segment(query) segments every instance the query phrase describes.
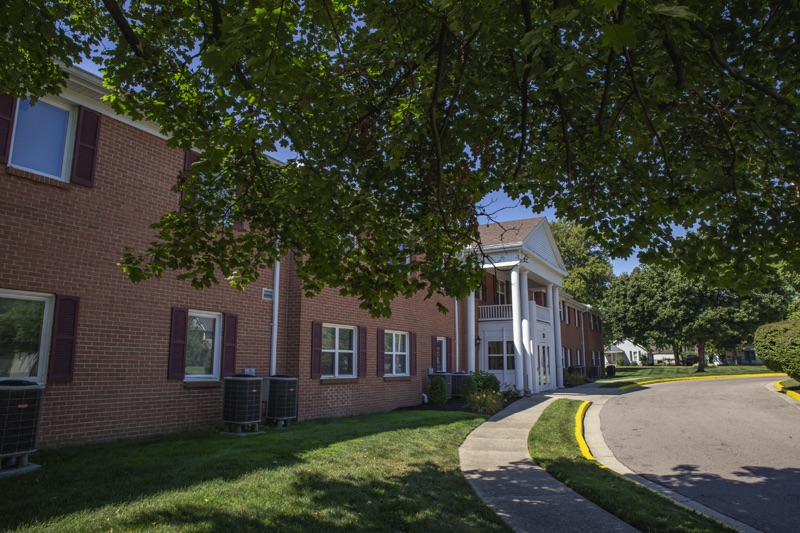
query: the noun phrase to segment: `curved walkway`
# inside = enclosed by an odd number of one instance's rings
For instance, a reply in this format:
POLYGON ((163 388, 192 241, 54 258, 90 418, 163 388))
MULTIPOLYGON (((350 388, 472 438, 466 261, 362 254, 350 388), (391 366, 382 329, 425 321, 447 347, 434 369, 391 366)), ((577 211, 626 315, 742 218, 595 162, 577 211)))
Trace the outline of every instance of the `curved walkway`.
POLYGON ((582 386, 579 394, 553 391, 535 395, 518 400, 477 428, 467 437, 459 450, 461 469, 478 496, 498 514, 516 532, 560 532, 584 530, 595 532, 633 532, 637 530, 584 498, 553 478, 533 462, 528 451, 528 434, 546 406, 558 397, 577 398, 594 401, 618 393, 615 389, 599 389, 608 394, 596 395, 598 387, 582 386))
POLYGON ((599 463, 672 499, 745 533, 758 533, 752 527, 732 519, 633 473, 615 458, 603 439, 600 424, 600 411, 608 400, 625 392, 615 389, 603 389, 596 383, 573 389, 540 393, 518 400, 474 430, 465 440, 459 450, 461 469, 476 494, 504 520, 515 532, 560 532, 584 530, 595 532, 632 532, 637 530, 576 493, 552 477, 534 463, 529 454, 528 437, 530 430, 546 407, 555 399, 566 398, 593 402, 584 418, 584 435, 592 454, 599 463))

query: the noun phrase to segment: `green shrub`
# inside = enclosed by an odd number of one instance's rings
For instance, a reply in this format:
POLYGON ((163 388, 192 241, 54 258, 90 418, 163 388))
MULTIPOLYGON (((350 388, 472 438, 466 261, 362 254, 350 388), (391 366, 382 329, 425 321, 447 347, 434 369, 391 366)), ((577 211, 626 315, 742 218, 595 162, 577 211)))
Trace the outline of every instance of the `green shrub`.
POLYGON ((435 376, 431 378, 429 390, 429 400, 432 405, 441 405, 447 402, 447 386, 444 378, 440 376, 435 376))
POLYGON ((789 320, 760 326, 756 332, 754 340, 754 345, 757 356, 761 359, 766 367, 776 372, 784 372, 794 379, 800 380, 800 320, 789 320))
POLYGON ((587 382, 586 378, 576 369, 570 366, 567 372, 567 377, 571 383, 575 386, 583 385, 587 382))
POLYGON ((475 378, 471 375, 467 375, 462 378, 461 390, 462 398, 466 399, 476 394, 477 392, 477 386, 475 378))
POLYGON ((513 398, 519 398, 523 395, 520 391, 515 388, 509 388, 503 391, 502 390, 502 394, 506 400, 513 398))
POLYGON ((498 378, 493 374, 487 371, 478 370, 473 373, 476 384, 477 391, 480 392, 488 391, 499 392, 500 386, 498 378))
POLYGON ((505 404, 505 399, 502 394, 496 391, 481 391, 468 398, 467 405, 471 410, 481 414, 492 415, 502 410, 505 404))

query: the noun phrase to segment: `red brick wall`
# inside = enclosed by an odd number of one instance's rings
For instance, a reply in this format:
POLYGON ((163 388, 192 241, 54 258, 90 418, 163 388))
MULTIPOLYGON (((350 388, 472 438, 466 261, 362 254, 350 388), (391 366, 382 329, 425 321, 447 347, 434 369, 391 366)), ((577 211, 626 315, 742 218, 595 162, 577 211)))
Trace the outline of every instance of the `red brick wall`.
MULTIPOLYGON (((398 299, 392 304, 392 318, 372 318, 366 310, 360 309, 358 299, 340 296, 335 289, 325 289, 317 297, 297 299, 292 305, 300 310, 297 321, 288 325, 289 329, 296 329, 297 336, 288 333, 287 338, 296 338, 282 355, 288 362, 289 373, 299 377, 299 411, 301 419, 347 416, 357 414, 387 411, 400 407, 420 404, 422 391, 427 389, 428 381, 427 370, 431 365, 431 336, 452 337, 455 351, 453 299, 438 299, 451 311, 445 315, 436 310, 436 298, 425 301, 422 295, 407 299, 398 299), (367 373, 354 380, 311 379, 311 326, 314 321, 367 328, 367 373), (416 334, 416 374, 407 378, 385 378, 377 375, 377 332, 379 328, 416 334)), ((465 308, 462 303, 459 310, 460 333, 465 340, 465 308)), ((460 368, 464 369, 466 365, 465 346, 462 339, 460 368)), ((282 366, 279 355, 278 366, 282 366)))
POLYGON ((94 188, 89 188, 42 178, 30 179, 0 164, 0 288, 70 295, 81 297, 73 381, 46 385, 40 444, 44 447, 125 438, 213 426, 221 421, 221 387, 190 389, 181 381, 166 380, 171 306, 239 314, 237 369, 253 367, 266 376, 269 366, 269 333, 271 306, 260 299, 260 286, 272 287, 269 273, 242 294, 224 285, 198 292, 168 273, 163 280, 132 285, 116 264, 126 246, 144 246, 154 235, 148 225, 175 207, 178 197, 170 189, 183 165, 183 153, 167 147, 163 140, 104 115, 102 125, 94 188))
MULTIPOLYGON (((561 338, 566 360, 566 352, 569 348, 571 352, 571 366, 582 366, 587 367, 592 365, 591 355, 592 349, 602 355, 604 348, 602 330, 599 328, 592 330, 590 326, 590 313, 583 312, 579 313, 580 319, 579 323, 580 327, 576 327, 575 314, 575 307, 567 306, 569 317, 569 324, 564 320, 561 321, 561 338), (577 357, 578 349, 581 354, 579 361, 577 357)), ((602 358, 599 363, 602 367, 602 358)))

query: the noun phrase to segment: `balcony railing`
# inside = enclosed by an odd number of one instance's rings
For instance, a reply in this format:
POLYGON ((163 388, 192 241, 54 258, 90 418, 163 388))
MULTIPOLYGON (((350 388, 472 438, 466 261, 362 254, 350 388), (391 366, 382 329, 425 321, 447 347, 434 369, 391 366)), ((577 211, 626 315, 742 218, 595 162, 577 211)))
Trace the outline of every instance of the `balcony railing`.
MULTIPOLYGON (((478 307, 480 321, 508 321, 512 319, 512 307, 509 303, 502 305, 491 305, 478 307)), ((539 321, 549 323, 552 321, 550 308, 539 306, 532 302, 530 302, 532 316, 539 321)))
POLYGON ((512 316, 512 307, 509 303, 504 305, 494 305, 480 306, 478 307, 479 313, 479 320, 484 321, 490 321, 511 320, 512 316))

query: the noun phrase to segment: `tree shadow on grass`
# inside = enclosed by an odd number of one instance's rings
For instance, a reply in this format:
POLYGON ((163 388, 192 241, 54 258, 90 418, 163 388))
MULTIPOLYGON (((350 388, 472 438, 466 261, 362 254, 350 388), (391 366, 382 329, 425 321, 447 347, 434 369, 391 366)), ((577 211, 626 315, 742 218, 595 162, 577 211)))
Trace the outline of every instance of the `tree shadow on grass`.
MULTIPOLYGON (((43 451, 32 457, 32 461, 42 465, 41 469, 31 474, 0 479, 0 488, 4 496, 0 500, 0 529, 5 530, 65 517, 74 513, 95 511, 106 506, 125 506, 134 502, 157 498, 159 494, 191 488, 203 483, 221 484, 237 480, 255 472, 292 468, 305 462, 303 455, 328 447, 387 432, 428 429, 482 418, 477 415, 459 412, 416 412, 412 411, 298 423, 285 430, 268 430, 265 434, 244 438, 235 438, 211 431, 107 444, 43 451)), ((214 516, 205 517, 190 505, 185 509, 159 510, 165 520, 181 520, 185 514, 216 523, 227 523, 226 512, 206 511, 214 516)))
POLYGON ((453 490, 464 489, 465 479, 456 473, 443 473, 436 464, 422 462, 403 474, 379 480, 324 476, 317 473, 305 473, 296 479, 293 492, 303 495, 307 502, 303 507, 289 511, 279 508, 248 508, 245 513, 210 513, 205 509, 191 506, 140 514, 133 520, 120 523, 122 529, 145 529, 156 525, 180 531, 192 530, 202 523, 204 529, 216 531, 256 531, 295 532, 318 531, 332 532, 461 531, 508 531, 493 512, 478 502, 469 490, 453 490))

